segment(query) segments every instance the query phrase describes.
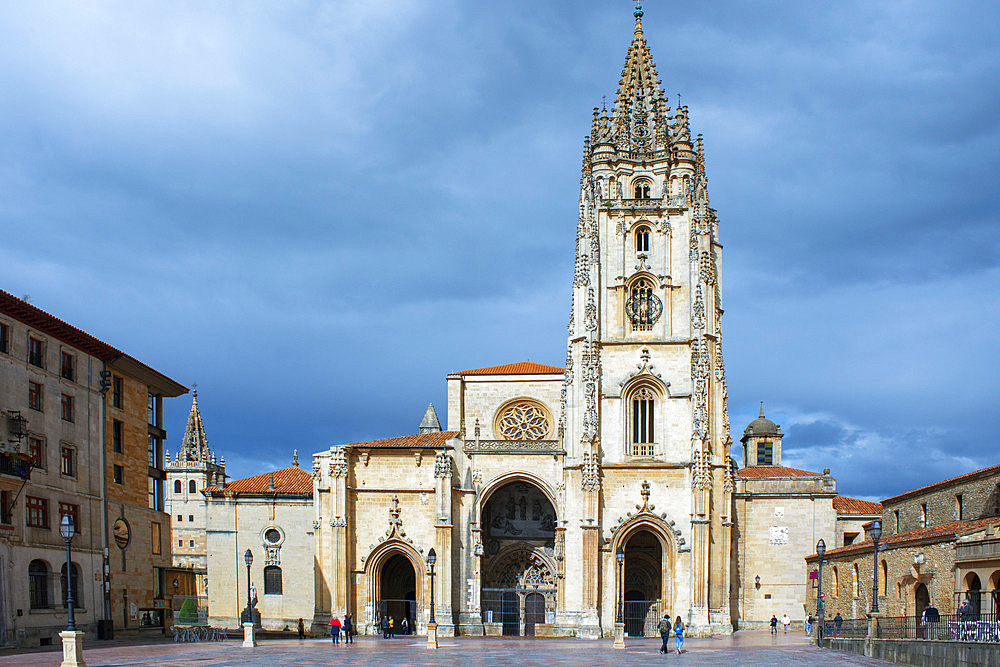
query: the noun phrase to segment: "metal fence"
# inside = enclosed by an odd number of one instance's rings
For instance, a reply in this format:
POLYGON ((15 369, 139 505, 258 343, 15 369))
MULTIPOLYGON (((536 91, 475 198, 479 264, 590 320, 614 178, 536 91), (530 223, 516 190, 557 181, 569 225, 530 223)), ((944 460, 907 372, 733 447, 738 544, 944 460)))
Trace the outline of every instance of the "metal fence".
MULTIPOLYGON (((939 622, 926 622, 916 616, 883 617, 876 619, 872 634, 875 639, 904 639, 1000 643, 1000 618, 996 613, 980 614, 974 619, 970 619, 968 614, 941 614, 939 622)), ((839 629, 835 620, 826 619, 824 626, 825 636, 829 638, 862 638, 868 635, 868 619, 842 619, 839 629)))
POLYGON ((665 610, 662 602, 655 600, 625 600, 623 610, 624 631, 628 637, 641 637, 658 636, 658 624, 665 610))
POLYGON ((866 618, 856 619, 841 619, 839 623, 835 618, 831 619, 827 618, 824 622, 824 636, 831 638, 863 638, 867 636, 868 628, 868 621, 866 618))

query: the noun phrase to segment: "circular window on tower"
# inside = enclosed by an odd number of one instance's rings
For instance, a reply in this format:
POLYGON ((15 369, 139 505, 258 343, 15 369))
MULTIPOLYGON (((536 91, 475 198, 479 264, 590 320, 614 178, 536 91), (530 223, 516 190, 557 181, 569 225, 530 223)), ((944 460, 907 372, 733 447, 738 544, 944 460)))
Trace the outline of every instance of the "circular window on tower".
POLYGON ((549 434, 551 421, 548 411, 538 402, 527 399, 517 399, 503 405, 497 413, 494 426, 494 431, 500 439, 509 440, 542 440, 549 434))
POLYGON ((282 541, 283 537, 281 532, 276 527, 270 527, 265 530, 263 536, 265 542, 269 545, 277 545, 282 541))

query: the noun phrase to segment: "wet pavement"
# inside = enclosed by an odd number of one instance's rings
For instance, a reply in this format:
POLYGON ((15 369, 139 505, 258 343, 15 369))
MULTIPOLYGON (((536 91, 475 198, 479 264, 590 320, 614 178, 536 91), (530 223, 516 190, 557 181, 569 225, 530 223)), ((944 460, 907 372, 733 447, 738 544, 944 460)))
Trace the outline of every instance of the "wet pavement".
MULTIPOLYGON (((840 665, 878 666, 895 664, 861 656, 812 647, 802 634, 770 636, 768 632, 744 631, 728 637, 686 639, 683 653, 677 655, 671 638, 671 654, 658 655, 659 639, 627 639, 625 651, 611 649, 611 640, 494 638, 441 638, 438 650, 428 649, 423 637, 399 637, 389 640, 372 637, 358 637, 353 645, 332 646, 330 639, 265 639, 254 649, 242 649, 240 640, 232 639, 225 642, 176 644, 171 642, 146 644, 89 641, 84 645, 84 658, 90 667, 153 665, 158 667, 189 666, 360 665, 425 666, 460 665, 464 667, 510 665, 549 667, 597 665, 647 665, 654 661, 695 665, 760 666, 774 667, 788 665, 818 667, 840 665)), ((61 649, 0 656, 0 665, 58 666, 61 661, 61 649)))

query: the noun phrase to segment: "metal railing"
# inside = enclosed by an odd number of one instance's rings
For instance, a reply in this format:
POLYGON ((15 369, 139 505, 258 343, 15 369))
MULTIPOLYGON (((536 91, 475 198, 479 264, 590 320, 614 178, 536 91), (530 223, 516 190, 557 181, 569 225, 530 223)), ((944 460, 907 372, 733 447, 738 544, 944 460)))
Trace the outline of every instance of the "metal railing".
POLYGON ((14 452, 0 452, 0 474, 12 475, 24 479, 30 479, 31 460, 26 454, 14 452))
POLYGON ((879 639, 911 639, 996 642, 1000 641, 1000 620, 995 612, 988 614, 979 614, 975 619, 966 614, 941 614, 939 622, 927 622, 916 616, 892 617, 885 617, 878 619, 872 636, 879 639))
POLYGON ((868 622, 867 618, 857 619, 843 619, 839 622, 835 619, 826 618, 824 622, 824 636, 831 638, 863 638, 867 636, 868 630, 868 622))

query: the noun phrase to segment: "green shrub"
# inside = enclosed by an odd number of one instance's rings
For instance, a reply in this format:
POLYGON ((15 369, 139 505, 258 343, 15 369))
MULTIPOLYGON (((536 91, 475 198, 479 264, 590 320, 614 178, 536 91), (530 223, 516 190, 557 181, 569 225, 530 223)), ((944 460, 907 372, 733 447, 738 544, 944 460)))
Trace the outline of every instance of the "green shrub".
POLYGON ((197 624, 199 620, 197 605, 196 601, 191 598, 184 600, 178 613, 178 616, 175 624, 180 625, 188 625, 197 624))

